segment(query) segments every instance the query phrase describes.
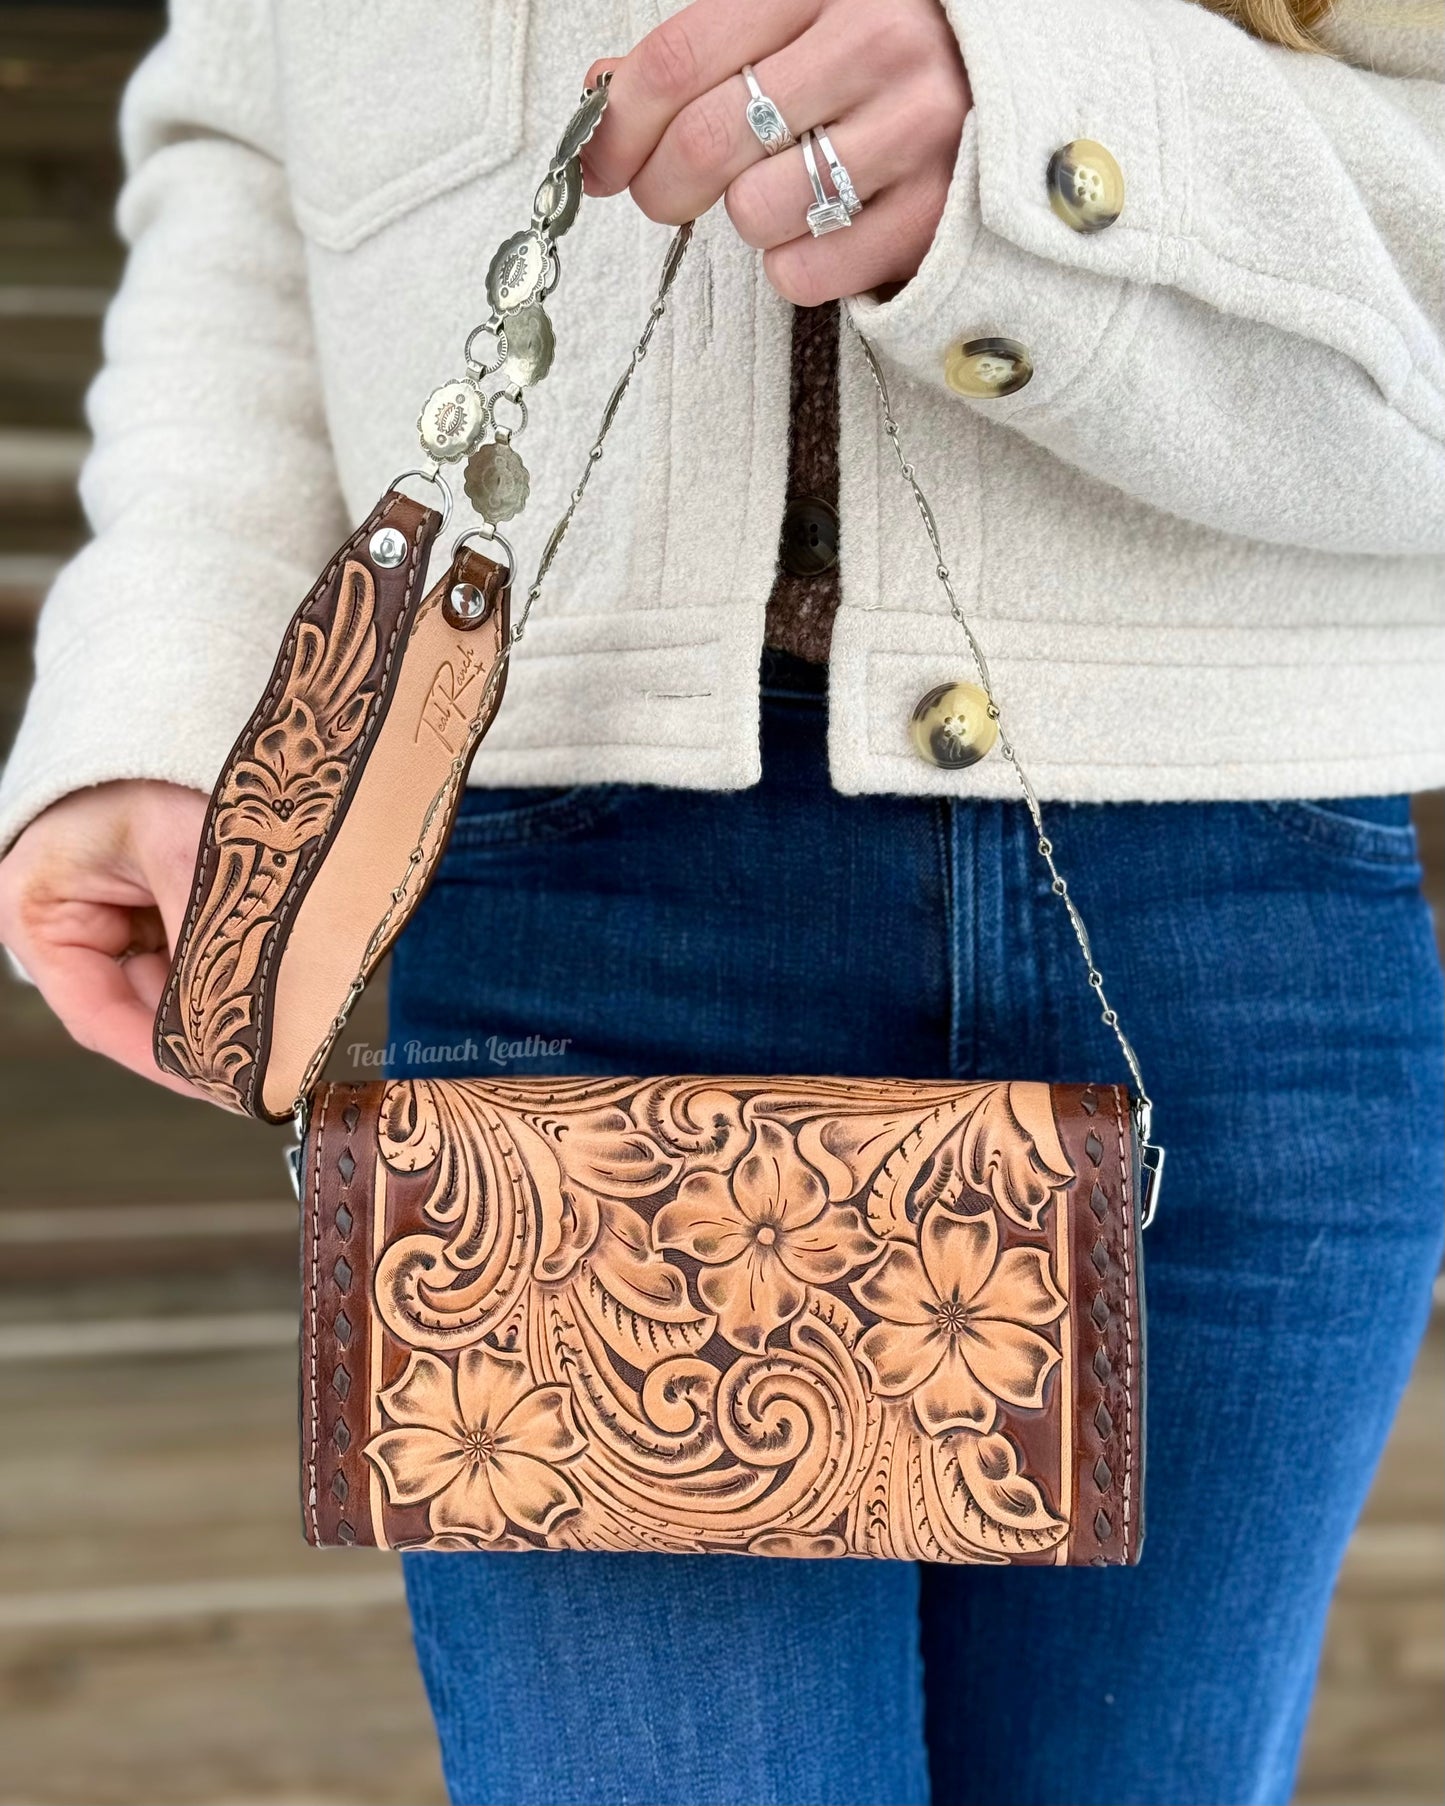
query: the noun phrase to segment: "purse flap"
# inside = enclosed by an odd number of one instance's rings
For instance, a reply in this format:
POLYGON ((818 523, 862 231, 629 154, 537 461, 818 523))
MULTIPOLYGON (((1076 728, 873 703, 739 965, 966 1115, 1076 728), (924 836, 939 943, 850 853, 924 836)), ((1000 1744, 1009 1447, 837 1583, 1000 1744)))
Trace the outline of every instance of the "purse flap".
POLYGON ((1034 1565, 1133 1563, 1143 1536, 1143 1348, 1138 1151, 1123 1087, 958 1081, 676 1077, 418 1080, 322 1086, 307 1130, 303 1214, 303 1516, 309 1541, 435 1548, 559 1548, 855 1556, 1034 1565))
POLYGON ((441 516, 392 489, 334 557, 291 620, 266 690, 233 748, 212 793, 198 855, 194 886, 156 1022, 156 1061, 224 1106, 273 1121, 286 1121, 309 1089, 365 980, 414 911, 444 847, 472 755, 502 696, 505 668, 477 713, 509 631, 509 570, 465 546, 427 595, 420 589, 441 516), (448 599, 461 582, 482 594, 473 619, 459 619, 448 599))

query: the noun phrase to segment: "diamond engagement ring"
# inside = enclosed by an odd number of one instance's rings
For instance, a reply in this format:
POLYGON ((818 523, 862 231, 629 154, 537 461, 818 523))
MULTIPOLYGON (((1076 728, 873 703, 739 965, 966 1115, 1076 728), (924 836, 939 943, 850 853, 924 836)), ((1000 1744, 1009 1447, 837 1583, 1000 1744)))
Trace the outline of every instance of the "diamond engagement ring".
POLYGON ((814 128, 815 139, 827 162, 831 178, 838 197, 842 201, 850 216, 856 215, 863 206, 846 169, 837 156, 827 133, 822 127, 814 128))
POLYGON ((751 95, 746 111, 748 124, 769 156, 793 145, 796 141, 773 101, 763 94, 751 64, 746 64, 741 71, 751 95))
POLYGON ((800 141, 815 201, 807 210, 806 221, 810 231, 815 238, 835 229, 851 226, 853 220, 843 198, 828 195, 819 171, 813 145, 813 132, 805 128, 800 141))

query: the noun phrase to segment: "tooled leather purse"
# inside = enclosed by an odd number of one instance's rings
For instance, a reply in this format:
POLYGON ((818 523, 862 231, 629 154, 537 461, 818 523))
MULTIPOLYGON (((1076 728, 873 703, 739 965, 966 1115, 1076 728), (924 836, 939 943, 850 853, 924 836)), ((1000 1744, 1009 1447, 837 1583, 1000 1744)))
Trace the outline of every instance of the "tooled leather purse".
POLYGON ((433 393, 418 421, 427 464, 397 479, 327 566, 291 621, 270 680, 216 784, 156 1031, 157 1061, 224 1106, 299 1129, 291 1164, 302 1207, 301 1423, 303 1527, 311 1543, 447 1549, 708 1551, 1039 1565, 1133 1563, 1143 1542, 1144 1320, 1141 1232, 1152 1214, 1163 1156, 1149 1139, 1150 1102, 995 701, 983 656, 954 595, 932 514, 903 455, 883 371, 860 333, 892 443, 978 668, 977 704, 1019 777, 1048 870, 1134 1084, 691 1075, 316 1082, 347 1013, 438 868, 474 751, 501 702, 507 666, 657 321, 692 232, 687 223, 672 238, 648 319, 515 619, 512 549, 498 529, 524 502, 527 474, 511 441, 527 419, 522 389, 546 376, 555 340, 543 303, 560 277, 557 243, 581 204, 580 153, 607 105, 607 76, 585 93, 536 192, 531 223, 499 246, 487 274, 490 317, 466 339, 466 373, 433 393), (425 589, 427 559, 452 507, 440 466, 461 459, 480 525, 458 536, 440 579, 425 589), (415 475, 444 500, 440 513, 399 489, 415 475))

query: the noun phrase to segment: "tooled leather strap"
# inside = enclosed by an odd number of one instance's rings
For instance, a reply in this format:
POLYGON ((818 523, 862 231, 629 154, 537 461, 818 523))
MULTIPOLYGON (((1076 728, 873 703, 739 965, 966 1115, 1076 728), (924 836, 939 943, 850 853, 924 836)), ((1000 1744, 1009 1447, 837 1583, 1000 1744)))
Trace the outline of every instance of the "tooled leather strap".
POLYGON ((431 594, 421 599, 421 583, 441 515, 391 489, 326 567, 292 619, 265 692, 227 759, 208 807, 190 902, 155 1027, 156 1062, 228 1108, 279 1122, 289 1116, 301 1081, 403 873, 426 803, 401 821, 418 788, 450 766, 472 684, 491 667, 506 633, 506 570, 477 553, 463 551, 431 594), (477 631, 448 623, 442 601, 464 569, 490 603, 477 631))
POLYGON ((272 1036, 259 1113, 276 1118, 299 1109, 368 978, 408 921, 436 870, 458 808, 472 756, 495 716, 505 689, 507 662, 502 655, 510 630, 509 570, 464 545, 420 607, 406 638, 394 690, 348 811, 297 916, 277 975, 272 1036), (479 618, 458 619, 449 602, 458 589, 480 591, 485 607, 479 618))

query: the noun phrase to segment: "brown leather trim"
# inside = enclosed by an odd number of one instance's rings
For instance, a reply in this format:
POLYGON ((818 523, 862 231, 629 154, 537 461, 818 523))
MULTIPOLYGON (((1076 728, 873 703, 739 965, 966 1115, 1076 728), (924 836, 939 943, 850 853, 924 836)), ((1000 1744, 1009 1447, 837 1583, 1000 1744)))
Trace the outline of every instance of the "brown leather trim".
POLYGON ((1073 1287, 1070 1319, 1075 1341, 1075 1455, 1070 1560, 1080 1565, 1132 1564, 1138 1560, 1143 1538, 1144 1403, 1144 1309, 1137 1153, 1127 1092, 1120 1086, 1059 1086, 1054 1088, 1064 1147, 1080 1177, 1074 1191, 1072 1234, 1073 1287))
MULTIPOLYGON (((1048 1565, 1135 1562, 1142 1538, 1143 1322, 1134 1137, 1122 1088, 788 1077, 375 1082, 319 1088, 309 1131, 303 1235, 303 1502, 311 1541, 442 1547, 698 1548, 1048 1565), (738 1497, 773 1480, 726 1451, 670 1472, 663 1430, 625 1428, 632 1414, 677 1432, 707 1371, 735 1377, 751 1358, 707 1326, 698 1283, 716 1271, 649 1226, 684 1199, 725 1199, 755 1121, 747 1100, 832 1173, 837 1235, 851 1238, 850 1214, 886 1248, 917 1245, 913 1209, 994 1223, 1000 1283, 1013 1250, 1042 1249, 1067 1306, 1051 1320, 1015 1266, 1005 1290, 1058 1355, 1036 1406, 998 1399, 989 1431, 920 1435, 912 1405, 874 1391, 866 1355, 869 1326, 887 1321, 857 1289, 876 1261, 811 1285, 804 1315, 771 1335, 761 1355, 783 1397, 795 1398, 820 1334, 851 1377, 834 1399, 860 1398, 835 1425, 837 1465, 854 1476, 799 1534, 789 1512, 738 1497), (427 1497, 391 1505, 384 1476, 408 1419, 390 1417, 382 1396, 421 1364, 434 1385, 458 1385, 464 1350, 491 1373, 524 1363, 531 1425, 552 1424, 559 1491, 583 1502, 541 1534, 513 1521, 480 1539, 427 1497), (1033 1494, 1044 1517, 1067 1520, 1053 1536, 982 1519, 967 1501, 995 1482, 1000 1501, 1033 1494), (1019 1204, 1052 1147, 1061 1171, 1035 1218, 1019 1204), (838 1175, 846 1167, 863 1189, 846 1199, 838 1175), (710 1514, 694 1506, 709 1486, 720 1487, 710 1514), (968 1480, 958 1449, 982 1455, 968 1480), (982 1128, 969 1112, 981 1096, 989 1118, 982 1128), (603 1186, 589 1204, 586 1174, 603 1186)), ((728 1407, 745 1427, 770 1407, 739 1392, 728 1407)), ((786 1413, 766 1435, 788 1435, 786 1413)))
POLYGON ((271 1029, 267 1000, 271 963, 346 812, 353 776, 365 760, 399 669, 397 646, 402 642, 440 515, 392 490, 338 551, 292 619, 265 693, 234 745, 210 799, 189 906, 157 1018, 154 1050, 160 1067, 187 1079, 225 1107, 282 1121, 284 1115, 261 1110, 258 1079, 265 1064, 271 1029), (382 525, 396 528, 407 539, 407 556, 395 567, 378 566, 369 555, 369 539, 382 525))
POLYGON ((368 1466, 361 1452, 365 1438, 374 1317, 370 1299, 371 1263, 369 1241, 375 1219, 370 1196, 376 1169, 364 1151, 375 1144, 376 1086, 321 1086, 315 1098, 302 1187, 300 1275, 303 1306, 300 1373, 301 1497, 304 1535, 319 1546, 375 1543, 376 1535, 370 1512, 368 1466))

